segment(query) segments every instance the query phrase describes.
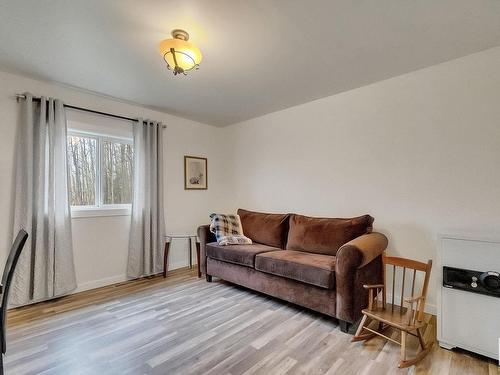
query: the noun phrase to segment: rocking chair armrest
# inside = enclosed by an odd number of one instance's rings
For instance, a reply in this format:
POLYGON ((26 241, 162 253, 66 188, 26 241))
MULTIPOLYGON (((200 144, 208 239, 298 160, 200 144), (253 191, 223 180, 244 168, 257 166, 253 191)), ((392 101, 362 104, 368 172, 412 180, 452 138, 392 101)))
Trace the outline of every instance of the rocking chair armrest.
POLYGON ((425 297, 421 296, 416 296, 418 297, 412 297, 404 298, 404 300, 409 306, 412 312, 413 310, 417 311, 423 309, 423 305, 425 302, 425 297), (415 304, 415 302, 416 303, 416 307, 415 304), (414 308, 415 305, 415 309, 414 308))
POLYGON ((414 324, 423 320, 424 314, 425 300, 425 296, 414 297, 404 298, 404 301, 409 304, 409 309, 407 313, 409 317, 408 324, 414 324), (416 307, 415 305, 416 302, 416 307))
POLYGON ((382 301, 384 308, 385 306, 385 288, 384 284, 376 284, 370 285, 364 284, 363 288, 368 290, 369 294, 368 295, 369 300, 368 301, 368 310, 372 310, 374 306, 374 302, 376 307, 377 304, 379 299, 379 294, 382 293, 382 301))
POLYGON ((414 297, 404 298, 404 301, 409 303, 413 303, 418 301, 421 300, 425 300, 425 297, 421 296, 417 296, 419 297, 414 297))
POLYGON ((383 284, 372 284, 374 285, 367 284, 369 285, 365 284, 364 283, 363 288, 368 289, 385 289, 385 285, 383 284))

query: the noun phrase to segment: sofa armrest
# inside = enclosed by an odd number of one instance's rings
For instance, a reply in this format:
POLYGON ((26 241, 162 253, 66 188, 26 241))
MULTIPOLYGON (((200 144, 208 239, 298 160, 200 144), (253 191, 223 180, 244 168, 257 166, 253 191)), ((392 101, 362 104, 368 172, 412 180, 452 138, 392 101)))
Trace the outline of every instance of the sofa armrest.
POLYGON ((212 242, 216 241, 215 235, 210 232, 210 225, 203 225, 198 227, 197 232, 198 237, 200 241, 200 269, 202 273, 206 274, 206 244, 212 242))
POLYGON ((387 237, 380 233, 375 232, 363 235, 343 245, 338 251, 336 255, 335 275, 336 279, 337 301, 336 300, 338 318, 350 322, 355 322, 361 314, 361 310, 368 305, 368 291, 362 287, 366 284, 378 284, 383 283, 383 276, 382 255, 388 244, 387 237))
POLYGON ((373 233, 365 234, 354 239, 341 246, 336 255, 336 272, 349 272, 350 270, 362 268, 378 256, 383 254, 388 244, 388 240, 386 236, 380 233, 374 232, 373 233))

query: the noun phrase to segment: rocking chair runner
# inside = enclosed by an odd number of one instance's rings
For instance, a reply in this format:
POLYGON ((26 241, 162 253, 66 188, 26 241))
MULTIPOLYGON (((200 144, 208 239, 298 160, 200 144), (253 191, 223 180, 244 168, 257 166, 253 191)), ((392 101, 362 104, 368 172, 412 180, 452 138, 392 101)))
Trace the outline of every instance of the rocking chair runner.
POLYGON ((421 330, 426 324, 424 320, 424 307, 432 264, 431 260, 425 263, 397 257, 390 257, 383 255, 384 284, 370 285, 363 285, 369 292, 369 303, 368 308, 362 310, 363 317, 352 341, 366 341, 378 335, 401 346, 401 356, 399 364, 400 368, 411 366, 421 360, 431 349, 433 342, 425 344, 421 330), (418 338, 421 350, 414 358, 406 360, 406 339, 408 334, 418 338), (386 265, 392 265, 392 292, 391 303, 386 302, 387 285, 385 275, 386 265), (399 342, 383 334, 388 327, 392 327, 401 331, 401 341, 399 342), (396 279, 398 275, 397 268, 402 268, 401 289, 401 295, 399 303, 395 301, 396 287, 396 279), (415 296, 415 285, 417 270, 424 273, 423 283, 420 294, 415 296), (410 298, 405 298, 405 282, 407 270, 412 274, 411 294, 410 298), (373 321, 378 322, 377 328, 371 328, 367 325, 373 321), (383 294, 381 302, 378 294, 383 294), (403 306, 406 302, 407 307, 403 306))

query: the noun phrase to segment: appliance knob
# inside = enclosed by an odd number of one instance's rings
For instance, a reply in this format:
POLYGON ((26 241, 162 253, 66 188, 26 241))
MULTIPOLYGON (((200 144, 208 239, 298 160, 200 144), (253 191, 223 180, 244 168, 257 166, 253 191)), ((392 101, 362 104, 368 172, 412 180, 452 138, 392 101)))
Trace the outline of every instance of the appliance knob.
POLYGON ((471 285, 472 288, 477 288, 478 284, 476 282, 472 282, 471 285))
POLYGON ((485 272, 480 275, 480 281, 486 289, 493 291, 499 291, 500 289, 500 274, 499 272, 491 271, 487 271, 489 272, 485 272))
POLYGON ((479 279, 475 276, 473 276, 472 279, 473 282, 477 282, 478 280, 479 279))

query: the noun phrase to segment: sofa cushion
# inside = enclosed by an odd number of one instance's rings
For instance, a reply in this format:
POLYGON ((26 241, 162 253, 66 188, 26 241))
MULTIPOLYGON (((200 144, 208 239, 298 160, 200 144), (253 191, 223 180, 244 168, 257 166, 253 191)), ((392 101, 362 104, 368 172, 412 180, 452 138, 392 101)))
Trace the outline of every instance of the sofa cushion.
POLYGON ((289 214, 276 214, 262 213, 239 209, 237 213, 240 217, 243 229, 244 235, 248 237, 255 242, 284 249, 288 230, 288 222, 289 214))
POLYGON ((206 253, 209 258, 216 259, 222 261, 233 263, 254 268, 255 262, 255 256, 260 253, 279 250, 282 251, 281 249, 260 244, 240 245, 219 245, 215 242, 206 245, 206 253))
POLYGON ((288 250, 282 250, 280 251, 275 251, 258 254, 255 258, 255 269, 263 272, 272 274, 299 281, 324 288, 334 288, 335 284, 335 257, 329 255, 317 254, 288 250))
POLYGON ((353 218, 317 218, 294 214, 290 216, 288 238, 286 248, 288 250, 295 250, 321 254, 336 255, 338 249, 344 244, 362 235, 372 231, 373 218, 369 215, 365 215, 353 218))

